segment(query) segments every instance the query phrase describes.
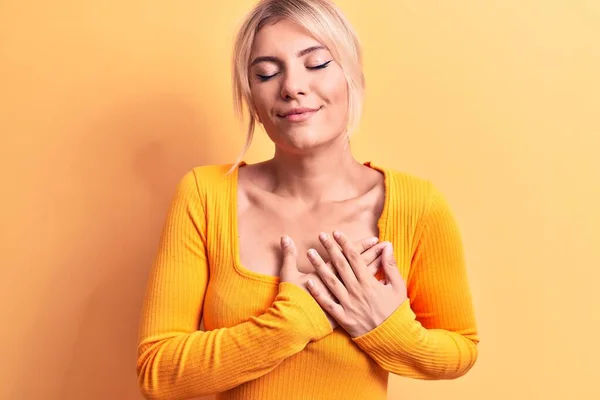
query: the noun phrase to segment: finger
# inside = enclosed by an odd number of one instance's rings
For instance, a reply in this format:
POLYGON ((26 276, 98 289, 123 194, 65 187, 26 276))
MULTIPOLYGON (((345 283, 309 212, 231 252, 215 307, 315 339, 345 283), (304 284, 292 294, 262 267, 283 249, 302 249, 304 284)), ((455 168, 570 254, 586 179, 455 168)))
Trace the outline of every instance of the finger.
POLYGON ((382 254, 385 247, 385 243, 378 243, 378 244, 372 247, 361 255, 362 261, 369 266, 376 260, 380 259, 382 254))
MULTIPOLYGON (((369 249, 379 242, 379 238, 375 237, 368 237, 355 242, 354 245, 355 247, 361 254, 369 249)), ((336 246, 341 250, 341 246, 336 242, 336 246)))
POLYGON ((319 304, 323 310, 330 314, 335 320, 339 323, 344 314, 344 310, 341 304, 336 303, 330 296, 327 296, 323 290, 319 289, 313 280, 309 280, 307 285, 311 294, 319 304))
POLYGON ((287 281, 300 271, 297 270, 297 250, 294 241, 288 236, 282 236, 280 242, 281 249, 282 253, 282 266, 280 272, 280 277, 282 281, 287 281))
POLYGON ((382 257, 380 256, 379 256, 367 266, 367 270, 368 274, 375 276, 377 273, 380 269, 382 261, 382 257))
POLYGON ((340 280, 326 264, 317 252, 313 249, 309 249, 307 254, 310 261, 320 278, 335 298, 337 298, 340 303, 346 304, 348 297, 348 292, 345 286, 340 280))
POLYGON ((354 243, 354 246, 359 253, 362 254, 371 249, 379 242, 379 238, 375 237, 368 237, 354 243))
MULTIPOLYGON (((333 295, 323 282, 318 275, 319 274, 311 274, 312 278, 308 279, 308 281, 312 281, 315 283, 314 289, 318 291, 319 291, 320 295, 329 298, 334 302, 339 304, 339 300, 333 295)), ((307 283, 307 288, 308 286, 308 282, 307 283)))
POLYGON ((393 248, 391 243, 386 243, 386 245, 382 255, 382 262, 386 279, 393 287, 399 287, 401 283, 402 279, 394 256, 393 248))
MULTIPOLYGON (((362 249, 361 254, 362 259, 364 263, 371 266, 376 259, 380 259, 380 257, 385 247, 385 243, 379 243, 379 239, 376 237, 369 237, 356 242, 355 245, 359 250, 362 249)), ((338 275, 337 271, 331 262, 327 262, 327 266, 332 270, 334 274, 338 275)), ((373 273, 374 274, 380 269, 377 267, 373 273)), ((337 245, 342 251, 341 246, 337 245)))
POLYGON ((333 233, 334 240, 342 247, 342 251, 347 261, 347 263, 352 271, 355 278, 358 282, 364 282, 369 277, 365 268, 367 264, 363 262, 359 252, 357 252, 346 235, 341 232, 337 231, 333 233))
MULTIPOLYGON (((319 235, 319 239, 329 255, 330 261, 331 263, 337 271, 343 283, 348 290, 354 290, 358 283, 357 278, 350 265, 346 255, 339 249, 337 241, 325 233, 324 232, 319 235)), ((357 253, 354 251, 355 258, 359 257, 357 253)))

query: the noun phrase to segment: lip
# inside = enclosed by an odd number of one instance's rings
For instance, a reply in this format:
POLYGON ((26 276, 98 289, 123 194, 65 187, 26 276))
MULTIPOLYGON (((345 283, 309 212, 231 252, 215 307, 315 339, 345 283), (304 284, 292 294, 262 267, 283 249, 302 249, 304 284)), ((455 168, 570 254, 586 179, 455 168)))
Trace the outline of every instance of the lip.
POLYGON ((276 114, 281 118, 285 119, 291 122, 298 122, 305 121, 321 109, 319 108, 310 108, 302 107, 300 108, 295 108, 288 110, 282 114, 276 114))

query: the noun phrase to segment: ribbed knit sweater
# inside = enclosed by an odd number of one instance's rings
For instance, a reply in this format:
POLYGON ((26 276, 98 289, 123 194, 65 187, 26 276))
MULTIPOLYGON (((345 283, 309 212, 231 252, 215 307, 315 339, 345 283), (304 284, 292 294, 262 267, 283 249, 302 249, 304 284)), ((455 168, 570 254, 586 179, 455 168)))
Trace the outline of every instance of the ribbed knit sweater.
POLYGON ((459 229, 444 197, 431 182, 406 173, 376 166, 369 162, 364 164, 384 173, 385 203, 378 222, 380 240, 391 242, 400 272, 406 282, 409 298, 376 328, 353 339, 340 326, 333 331, 325 314, 311 294, 292 283, 279 281, 279 277, 261 274, 246 268, 240 263, 237 223, 237 168, 227 176, 231 164, 194 167, 179 182, 164 225, 157 254, 149 276, 140 325, 137 372, 142 393, 151 399, 185 399, 217 393, 220 400, 303 400, 338 399, 385 400, 389 373, 417 379, 451 379, 464 375, 475 363, 479 342, 459 229), (203 318, 204 330, 199 329, 203 318))

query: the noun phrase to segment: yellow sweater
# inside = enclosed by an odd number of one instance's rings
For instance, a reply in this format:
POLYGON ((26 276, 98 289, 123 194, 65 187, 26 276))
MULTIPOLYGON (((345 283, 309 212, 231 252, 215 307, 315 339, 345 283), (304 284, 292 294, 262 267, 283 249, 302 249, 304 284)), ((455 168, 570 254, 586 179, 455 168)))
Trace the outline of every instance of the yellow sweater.
POLYGON ((404 173, 364 163, 384 174, 386 193, 384 208, 378 223, 381 240, 392 242, 401 274, 407 282, 409 299, 378 327, 360 337, 352 338, 341 328, 332 329, 323 311, 312 296, 294 284, 247 269, 240 263, 237 224, 237 170, 225 176, 231 165, 198 166, 187 173, 180 181, 164 226, 157 255, 149 278, 140 327, 137 372, 142 393, 151 399, 184 399, 216 393, 219 400, 294 400, 347 399, 376 400, 386 399, 388 372, 417 379, 452 379, 465 374, 476 361, 478 338, 459 231, 449 208, 440 192, 428 181, 404 173), (205 331, 198 330, 203 318, 205 331))

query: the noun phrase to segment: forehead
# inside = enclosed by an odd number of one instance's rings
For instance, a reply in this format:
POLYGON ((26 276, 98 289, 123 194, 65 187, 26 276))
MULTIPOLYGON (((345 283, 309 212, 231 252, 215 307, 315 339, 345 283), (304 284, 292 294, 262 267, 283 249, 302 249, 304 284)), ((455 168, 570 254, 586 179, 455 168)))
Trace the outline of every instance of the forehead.
POLYGON ((283 19, 273 24, 267 24, 258 31, 255 37, 251 52, 252 56, 272 55, 283 54, 295 54, 302 50, 312 46, 321 45, 305 28, 287 19, 283 19))

